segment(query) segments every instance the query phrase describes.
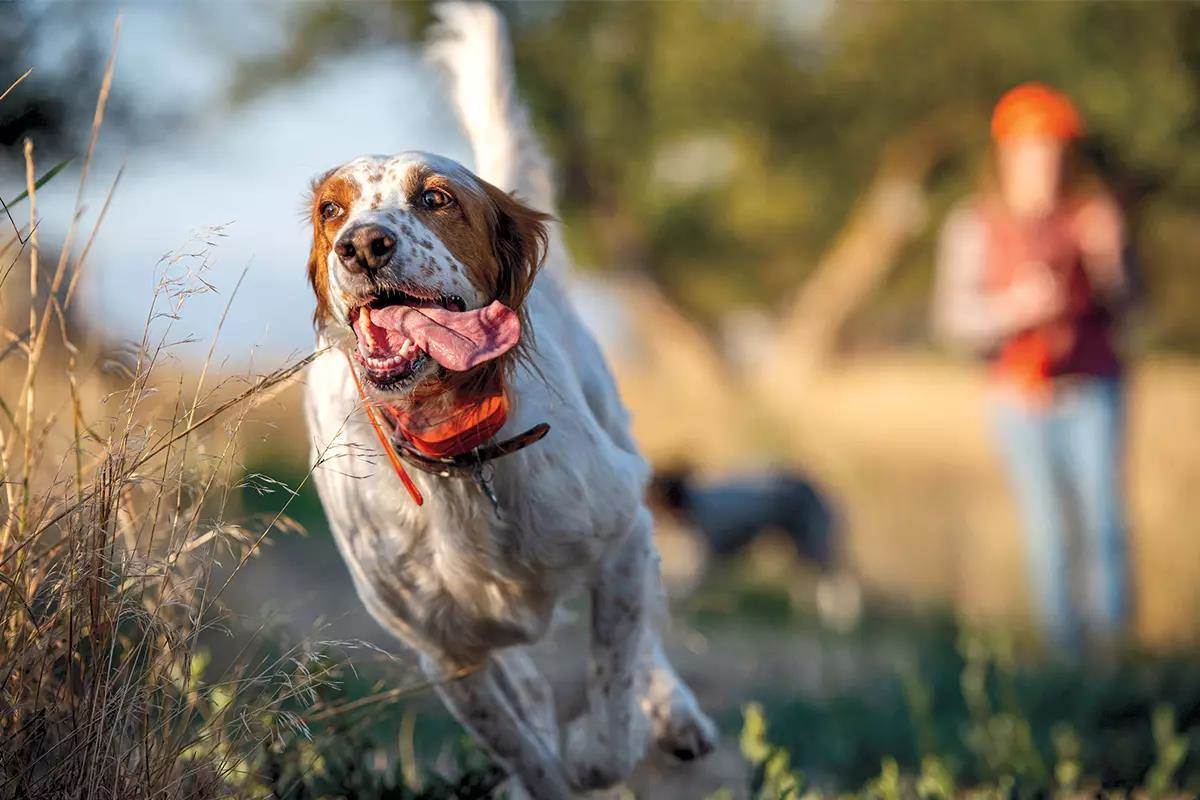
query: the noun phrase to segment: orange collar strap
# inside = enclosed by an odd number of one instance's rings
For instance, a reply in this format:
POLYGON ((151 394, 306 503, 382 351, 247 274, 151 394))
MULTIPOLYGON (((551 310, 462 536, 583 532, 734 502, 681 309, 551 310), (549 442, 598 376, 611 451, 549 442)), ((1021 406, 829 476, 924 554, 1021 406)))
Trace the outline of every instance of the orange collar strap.
POLYGON ((392 467, 417 506, 423 505, 423 497, 401 462, 401 457, 423 470, 445 475, 461 472, 466 461, 474 461, 476 468, 484 461, 511 453, 539 440, 550 428, 544 423, 506 442, 491 444, 507 420, 510 405, 506 392, 501 388, 474 401, 461 402, 443 415, 436 417, 420 410, 372 401, 368 398, 352 361, 347 355, 347 361, 366 413, 377 438, 392 467))
POLYGON ((477 401, 464 403, 453 408, 443 417, 433 418, 421 413, 420 409, 410 409, 392 405, 382 406, 384 412, 395 425, 398 434, 424 455, 440 459, 457 457, 486 444, 493 439, 507 421, 509 406, 506 394, 501 389, 477 401))
POLYGON ((422 506, 424 501, 421 493, 405 469, 382 427, 374 409, 374 405, 367 397, 365 391, 352 361, 347 354, 347 363, 371 425, 382 448, 394 470, 417 506, 422 506))

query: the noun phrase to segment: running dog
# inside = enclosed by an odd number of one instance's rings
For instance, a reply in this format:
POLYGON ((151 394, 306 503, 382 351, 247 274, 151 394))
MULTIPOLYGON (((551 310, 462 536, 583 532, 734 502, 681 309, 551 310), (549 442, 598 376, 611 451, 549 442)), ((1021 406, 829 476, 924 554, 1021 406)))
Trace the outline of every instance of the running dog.
POLYGON ((683 761, 703 757, 714 745, 715 729, 664 655, 656 625, 662 612, 658 558, 644 496, 649 470, 629 432, 627 415, 602 354, 558 283, 568 260, 552 219, 552 180, 517 95, 502 18, 488 6, 453 4, 440 8, 442 29, 432 48, 450 74, 450 92, 475 153, 475 172, 445 157, 419 152, 365 156, 336 167, 314 181, 309 208, 313 236, 308 274, 315 296, 319 355, 307 377, 306 413, 312 438, 313 476, 343 559, 370 614, 412 648, 453 714, 532 797, 552 800, 621 782, 643 756, 650 741, 683 761), (580 588, 591 597, 586 712, 558 731, 551 690, 524 648, 545 636, 557 607, 580 588))

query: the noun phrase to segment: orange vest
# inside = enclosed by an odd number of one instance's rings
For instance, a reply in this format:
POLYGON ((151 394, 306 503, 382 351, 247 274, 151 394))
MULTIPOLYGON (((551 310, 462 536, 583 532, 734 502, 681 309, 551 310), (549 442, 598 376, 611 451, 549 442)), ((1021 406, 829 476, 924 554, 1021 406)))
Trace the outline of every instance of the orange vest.
POLYGON ((1025 220, 1014 218, 996 201, 984 201, 981 212, 986 238, 985 288, 990 292, 1001 292, 1026 275, 1032 264, 1044 264, 1066 292, 1066 304, 1058 317, 1036 328, 1020 332, 1003 342, 993 357, 992 371, 995 377, 1031 395, 1047 395, 1052 391, 1054 378, 1070 375, 1114 377, 1120 373, 1120 363, 1112 343, 1112 317, 1097 301, 1084 263, 1075 221, 1081 204, 1070 202, 1043 219, 1025 220))

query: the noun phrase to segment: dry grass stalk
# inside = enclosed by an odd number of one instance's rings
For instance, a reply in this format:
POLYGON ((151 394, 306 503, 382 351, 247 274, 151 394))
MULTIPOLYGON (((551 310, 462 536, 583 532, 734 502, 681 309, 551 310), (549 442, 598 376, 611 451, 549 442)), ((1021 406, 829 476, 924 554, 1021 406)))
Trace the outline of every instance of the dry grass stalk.
POLYGON ((40 275, 35 148, 29 141, 25 147, 29 232, 16 231, 29 276, 27 299, 10 290, 5 305, 28 301, 28 329, 3 329, 5 345, 0 355, 0 462, 4 486, 0 508, 0 798, 198 798, 263 794, 250 761, 274 739, 307 729, 299 713, 316 703, 315 689, 328 678, 326 661, 310 649, 298 648, 270 657, 254 656, 249 646, 221 671, 208 667, 202 640, 224 624, 219 593, 271 531, 288 524, 285 506, 263 530, 252 532, 225 520, 241 475, 236 434, 250 410, 299 374, 310 358, 259 377, 185 390, 183 381, 163 375, 174 348, 170 328, 188 296, 212 289, 203 278, 209 250, 167 258, 143 339, 117 367, 125 372, 119 380, 97 366, 105 357, 95 342, 82 350, 73 343, 67 310, 97 229, 73 262, 70 251, 114 68, 109 58, 83 164, 76 211, 52 275, 40 275), (222 558, 236 565, 217 588, 213 578, 222 558))

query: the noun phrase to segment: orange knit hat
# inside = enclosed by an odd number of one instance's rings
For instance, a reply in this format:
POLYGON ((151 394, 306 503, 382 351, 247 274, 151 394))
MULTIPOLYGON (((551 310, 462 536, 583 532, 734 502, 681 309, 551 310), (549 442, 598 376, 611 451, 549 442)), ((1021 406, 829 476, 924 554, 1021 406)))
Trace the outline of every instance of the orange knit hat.
POLYGON ((1037 136, 1048 137, 1066 142, 1079 137, 1083 131, 1081 118, 1073 103, 1065 94, 1041 83, 1029 82, 1017 86, 1005 93, 996 104, 991 123, 992 138, 998 142, 1021 136, 1037 136))

